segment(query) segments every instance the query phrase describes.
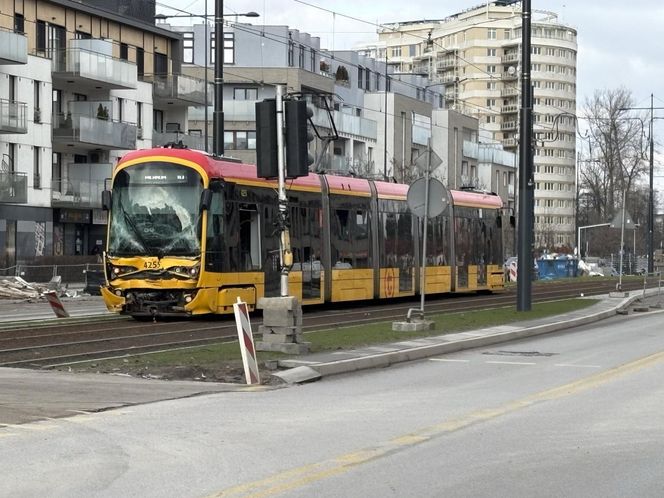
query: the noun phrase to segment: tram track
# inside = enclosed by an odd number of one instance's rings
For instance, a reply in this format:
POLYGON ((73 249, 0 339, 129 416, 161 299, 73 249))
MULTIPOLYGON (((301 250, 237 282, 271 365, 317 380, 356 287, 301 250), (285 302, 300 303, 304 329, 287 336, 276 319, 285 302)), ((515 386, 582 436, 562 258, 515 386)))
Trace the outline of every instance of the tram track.
MULTIPOLYGON (((95 361, 116 357, 128 357, 156 351, 167 351, 224 342, 234 341, 236 337, 236 326, 231 316, 203 320, 199 319, 174 321, 140 322, 124 317, 86 321, 78 319, 73 322, 61 322, 29 327, 22 323, 13 328, 5 325, 0 334, 0 366, 39 368, 52 368, 87 361, 95 361)), ((320 306, 306 308, 303 323, 303 332, 404 319, 410 308, 419 308, 420 300, 411 298, 371 305, 364 303, 347 303, 332 308, 320 306)), ((426 310, 428 314, 470 312, 477 310, 513 306, 516 299, 516 289, 512 287, 500 293, 482 295, 470 294, 427 297, 426 310)), ((604 294, 616 289, 613 281, 594 281, 575 282, 565 281, 534 285, 532 291, 533 303, 584 296, 604 294)), ((623 281, 623 290, 643 289, 643 280, 623 281)), ((258 316, 252 319, 255 331, 262 322, 258 316)))

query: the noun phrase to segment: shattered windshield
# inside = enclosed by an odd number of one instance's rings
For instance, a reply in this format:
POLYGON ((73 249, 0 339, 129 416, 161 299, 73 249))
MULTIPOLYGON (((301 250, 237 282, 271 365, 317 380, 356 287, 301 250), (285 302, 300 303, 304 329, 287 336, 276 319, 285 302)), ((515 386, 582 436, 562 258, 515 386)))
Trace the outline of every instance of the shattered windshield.
POLYGON ((118 173, 114 179, 109 242, 109 254, 114 255, 156 255, 162 257, 167 255, 194 256, 200 252, 200 234, 201 218, 199 210, 200 195, 203 188, 201 176, 193 169, 183 166, 159 162, 151 162, 128 167, 118 173))

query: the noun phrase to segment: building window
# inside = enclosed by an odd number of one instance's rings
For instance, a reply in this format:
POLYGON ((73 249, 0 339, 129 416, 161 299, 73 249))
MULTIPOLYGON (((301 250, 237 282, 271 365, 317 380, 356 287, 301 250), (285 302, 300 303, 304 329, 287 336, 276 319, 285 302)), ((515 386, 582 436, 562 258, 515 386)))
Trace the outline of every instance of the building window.
POLYGON ((11 173, 15 172, 16 170, 15 160, 16 156, 16 143, 8 143, 7 165, 6 169, 11 173))
POLYGON ((183 63, 194 63, 194 32, 183 32, 183 63))
POLYGON ((488 65, 487 68, 487 72, 490 73, 495 73, 496 71, 496 66, 494 65, 488 65))
POLYGON ((400 46, 398 47, 392 47, 392 57, 400 57, 401 55, 401 48, 400 46))
POLYGON ((234 88, 233 92, 233 96, 234 100, 242 100, 257 101, 258 99, 257 92, 257 88, 234 88))
POLYGON ((488 48, 487 51, 487 56, 496 56, 496 49, 494 48, 488 48))
POLYGON ((316 63, 316 52, 313 48, 311 49, 310 50, 310 71, 315 72, 317 72, 316 63))
POLYGON ((497 39, 497 32, 496 28, 488 28, 487 38, 491 40, 493 40, 497 39))
POLYGON ((34 147, 34 158, 33 181, 33 189, 41 189, 41 168, 40 151, 40 147, 34 147))
POLYGON ((123 123, 124 119, 124 100, 123 98, 119 98, 117 99, 118 107, 118 121, 123 123))
POLYGON ((41 122, 40 95, 41 82, 37 80, 33 80, 34 90, 34 122, 38 123, 41 122))
POLYGON ((137 72, 138 78, 143 78, 144 74, 144 49, 142 48, 137 47, 136 50, 136 56, 137 72))
MULTIPOLYGON (((224 39, 223 54, 223 64, 235 64, 234 51, 234 33, 223 32, 224 39)), ((216 47, 216 41, 215 32, 210 32, 210 64, 214 64, 216 59, 215 55, 216 47)))
POLYGON ((299 47, 299 56, 298 60, 299 64, 298 64, 300 68, 304 69, 305 65, 304 63, 305 59, 305 48, 302 44, 299 47))
POLYGON ((137 127, 142 130, 143 121, 142 117, 143 111, 143 104, 142 102, 138 102, 136 103, 137 117, 137 127))
POLYGON ((121 43, 120 46, 120 59, 127 61, 128 59, 128 45, 125 43, 121 43))
POLYGON ((154 54, 154 74, 160 75, 164 75, 168 74, 168 59, 166 54, 163 54, 156 52, 154 54))
POLYGON ((75 33, 75 39, 91 39, 92 37, 90 33, 87 33, 82 31, 76 30, 75 33))
POLYGON ((163 130, 164 120, 163 111, 159 110, 153 110, 153 127, 154 131, 161 133, 163 130))
POLYGON ((210 32, 209 47, 209 63, 213 65, 215 60, 215 51, 216 43, 215 32, 213 31, 214 32, 210 32))
POLYGON ((36 25, 36 48, 38 52, 42 55, 46 53, 46 25, 45 21, 37 20, 36 25))
POLYGON ((241 131, 224 131, 224 148, 227 150, 256 150, 256 131, 241 131))
POLYGON ((24 18, 23 14, 15 13, 14 18, 14 31, 17 33, 23 34, 24 32, 24 18))

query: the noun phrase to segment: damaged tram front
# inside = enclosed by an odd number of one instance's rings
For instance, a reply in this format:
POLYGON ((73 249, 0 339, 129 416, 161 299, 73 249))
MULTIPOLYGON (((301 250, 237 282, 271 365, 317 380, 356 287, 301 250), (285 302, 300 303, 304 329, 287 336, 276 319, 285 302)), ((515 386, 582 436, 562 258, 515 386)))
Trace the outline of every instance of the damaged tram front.
POLYGON ((102 294, 109 310, 129 314, 137 318, 174 315, 178 316, 195 314, 209 311, 207 306, 198 304, 197 298, 201 269, 203 220, 206 204, 211 195, 207 188, 208 177, 202 166, 186 158, 188 151, 164 151, 161 157, 141 151, 128 154, 116 167, 112 181, 112 190, 103 193, 103 205, 109 212, 108 243, 104 256, 106 283, 102 288, 102 294))

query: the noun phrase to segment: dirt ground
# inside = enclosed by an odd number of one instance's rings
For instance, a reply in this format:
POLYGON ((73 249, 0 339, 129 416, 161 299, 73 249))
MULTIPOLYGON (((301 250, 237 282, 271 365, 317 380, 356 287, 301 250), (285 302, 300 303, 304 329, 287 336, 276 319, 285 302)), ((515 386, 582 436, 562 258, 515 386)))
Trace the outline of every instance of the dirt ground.
MULTIPOLYGON (((140 378, 171 380, 182 380, 242 384, 246 383, 243 365, 241 361, 233 362, 225 362, 224 364, 212 366, 196 365, 164 366, 149 366, 141 365, 132 366, 131 360, 127 360, 122 366, 114 365, 106 366, 102 363, 98 364, 94 363, 87 367, 82 367, 76 370, 83 372, 92 372, 110 374, 125 374, 140 378)), ((258 369, 262 385, 278 385, 284 382, 271 375, 274 371, 263 367, 258 369)))

